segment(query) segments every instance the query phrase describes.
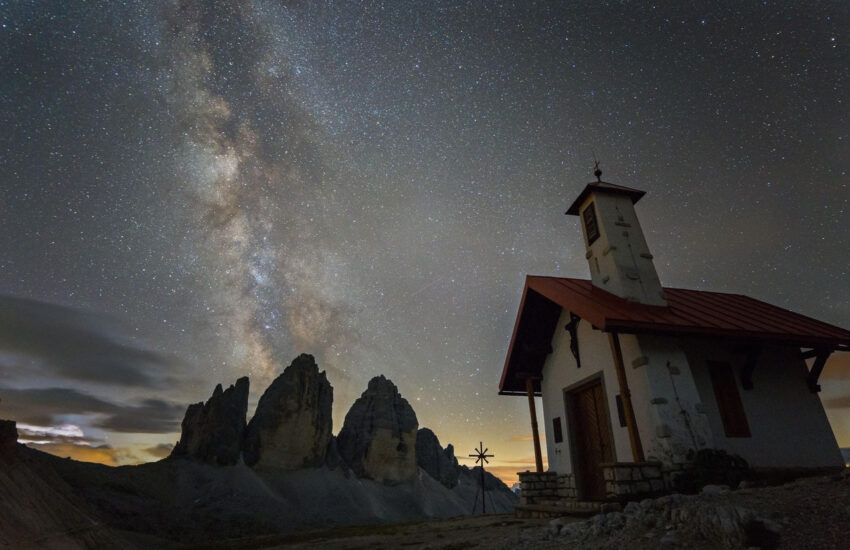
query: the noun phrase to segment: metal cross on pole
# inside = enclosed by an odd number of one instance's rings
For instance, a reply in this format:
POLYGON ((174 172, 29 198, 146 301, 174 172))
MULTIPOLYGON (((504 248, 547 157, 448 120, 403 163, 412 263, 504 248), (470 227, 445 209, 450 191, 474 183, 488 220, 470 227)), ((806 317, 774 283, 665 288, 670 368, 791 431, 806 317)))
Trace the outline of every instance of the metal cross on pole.
POLYGON ((474 449, 477 454, 470 454, 469 456, 476 459, 475 463, 480 465, 480 477, 482 501, 482 514, 486 514, 485 486, 484 473, 484 465, 490 463, 487 459, 495 456, 492 454, 486 454, 489 449, 483 447, 483 442, 479 442, 479 447, 474 449))

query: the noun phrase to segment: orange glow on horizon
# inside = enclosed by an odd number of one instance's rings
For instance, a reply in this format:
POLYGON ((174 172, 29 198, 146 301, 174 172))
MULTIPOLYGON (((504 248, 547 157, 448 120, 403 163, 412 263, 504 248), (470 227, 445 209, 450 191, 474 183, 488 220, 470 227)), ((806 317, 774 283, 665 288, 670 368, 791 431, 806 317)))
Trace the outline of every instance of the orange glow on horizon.
POLYGON ((103 464, 109 466, 118 466, 119 464, 115 449, 91 447, 83 445, 59 444, 42 444, 38 445, 26 445, 29 447, 62 458, 69 458, 77 461, 103 464))

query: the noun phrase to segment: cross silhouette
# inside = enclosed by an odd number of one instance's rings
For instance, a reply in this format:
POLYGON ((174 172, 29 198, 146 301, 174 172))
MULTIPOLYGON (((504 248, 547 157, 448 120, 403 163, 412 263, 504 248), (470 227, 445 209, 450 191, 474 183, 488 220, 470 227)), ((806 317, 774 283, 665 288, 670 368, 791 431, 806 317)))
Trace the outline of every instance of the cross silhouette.
POLYGON ((489 449, 483 447, 483 442, 479 442, 479 447, 474 449, 477 454, 469 454, 470 457, 476 458, 475 464, 481 462, 482 468, 485 463, 489 463, 488 459, 495 456, 491 454, 486 454, 489 449))
MULTIPOLYGON (((476 459, 475 463, 481 465, 480 476, 482 503, 482 514, 486 513, 485 487, 484 472, 484 464, 490 463, 487 459, 495 456, 492 454, 486 454, 489 449, 484 447, 483 442, 479 442, 479 447, 474 449, 477 454, 470 454, 469 456, 476 459)), ((474 513, 474 506, 473 511, 474 513)))

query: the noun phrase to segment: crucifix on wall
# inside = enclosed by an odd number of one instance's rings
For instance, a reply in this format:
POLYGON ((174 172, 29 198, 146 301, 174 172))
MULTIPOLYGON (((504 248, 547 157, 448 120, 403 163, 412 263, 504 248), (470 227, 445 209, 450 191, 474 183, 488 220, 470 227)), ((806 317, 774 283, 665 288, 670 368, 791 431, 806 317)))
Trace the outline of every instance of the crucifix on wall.
POLYGON ((581 368, 581 365, 579 353, 577 331, 580 317, 574 313, 570 311, 570 321, 564 328, 570 333, 570 349, 576 361, 577 368, 581 368))

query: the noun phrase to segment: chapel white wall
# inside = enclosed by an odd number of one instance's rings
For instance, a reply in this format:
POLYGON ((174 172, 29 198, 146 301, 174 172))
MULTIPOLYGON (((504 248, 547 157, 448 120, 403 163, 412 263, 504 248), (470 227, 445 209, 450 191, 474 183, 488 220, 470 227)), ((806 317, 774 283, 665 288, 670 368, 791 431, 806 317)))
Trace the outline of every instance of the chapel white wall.
POLYGON ((649 460, 659 461, 666 464, 684 464, 690 451, 714 446, 713 434, 687 358, 676 337, 651 335, 640 335, 635 337, 637 344, 630 355, 624 349, 624 362, 627 371, 632 370, 641 372, 644 376, 634 376, 636 383, 633 391, 633 405, 637 417, 644 419, 641 431, 645 457, 649 460))
MULTIPOLYGON (((616 395, 620 393, 607 333, 594 329, 586 320, 580 320, 578 327, 579 351, 582 366, 578 369, 570 348, 570 334, 564 328, 570 320, 569 311, 562 311, 552 341, 553 350, 544 364, 541 384, 547 454, 550 471, 561 473, 573 473, 568 418, 564 397, 564 389, 577 386, 601 376, 614 448, 614 461, 632 461, 632 453, 627 428, 620 426, 616 403, 616 395), (555 417, 561 417, 563 437, 562 443, 555 443, 552 422, 555 417)), ((624 354, 631 354, 636 346, 636 339, 629 335, 621 335, 621 347, 624 354)), ((641 418, 636 411, 637 423, 642 437, 647 418, 641 418)), ((633 384, 643 374, 627 373, 629 384, 633 384)), ((635 398, 635 389, 631 389, 633 398, 635 398)))
POLYGON ((764 345, 752 374, 753 390, 743 390, 739 376, 735 377, 742 403, 752 436, 747 438, 726 437, 706 364, 707 360, 728 361, 737 375, 744 364, 744 356, 730 352, 728 346, 719 341, 704 339, 690 339, 683 342, 682 346, 690 360, 692 370, 711 429, 714 435, 715 446, 741 456, 756 468, 813 468, 840 467, 845 464, 817 393, 810 392, 807 385, 807 367, 799 355, 799 348, 777 345, 764 345))

